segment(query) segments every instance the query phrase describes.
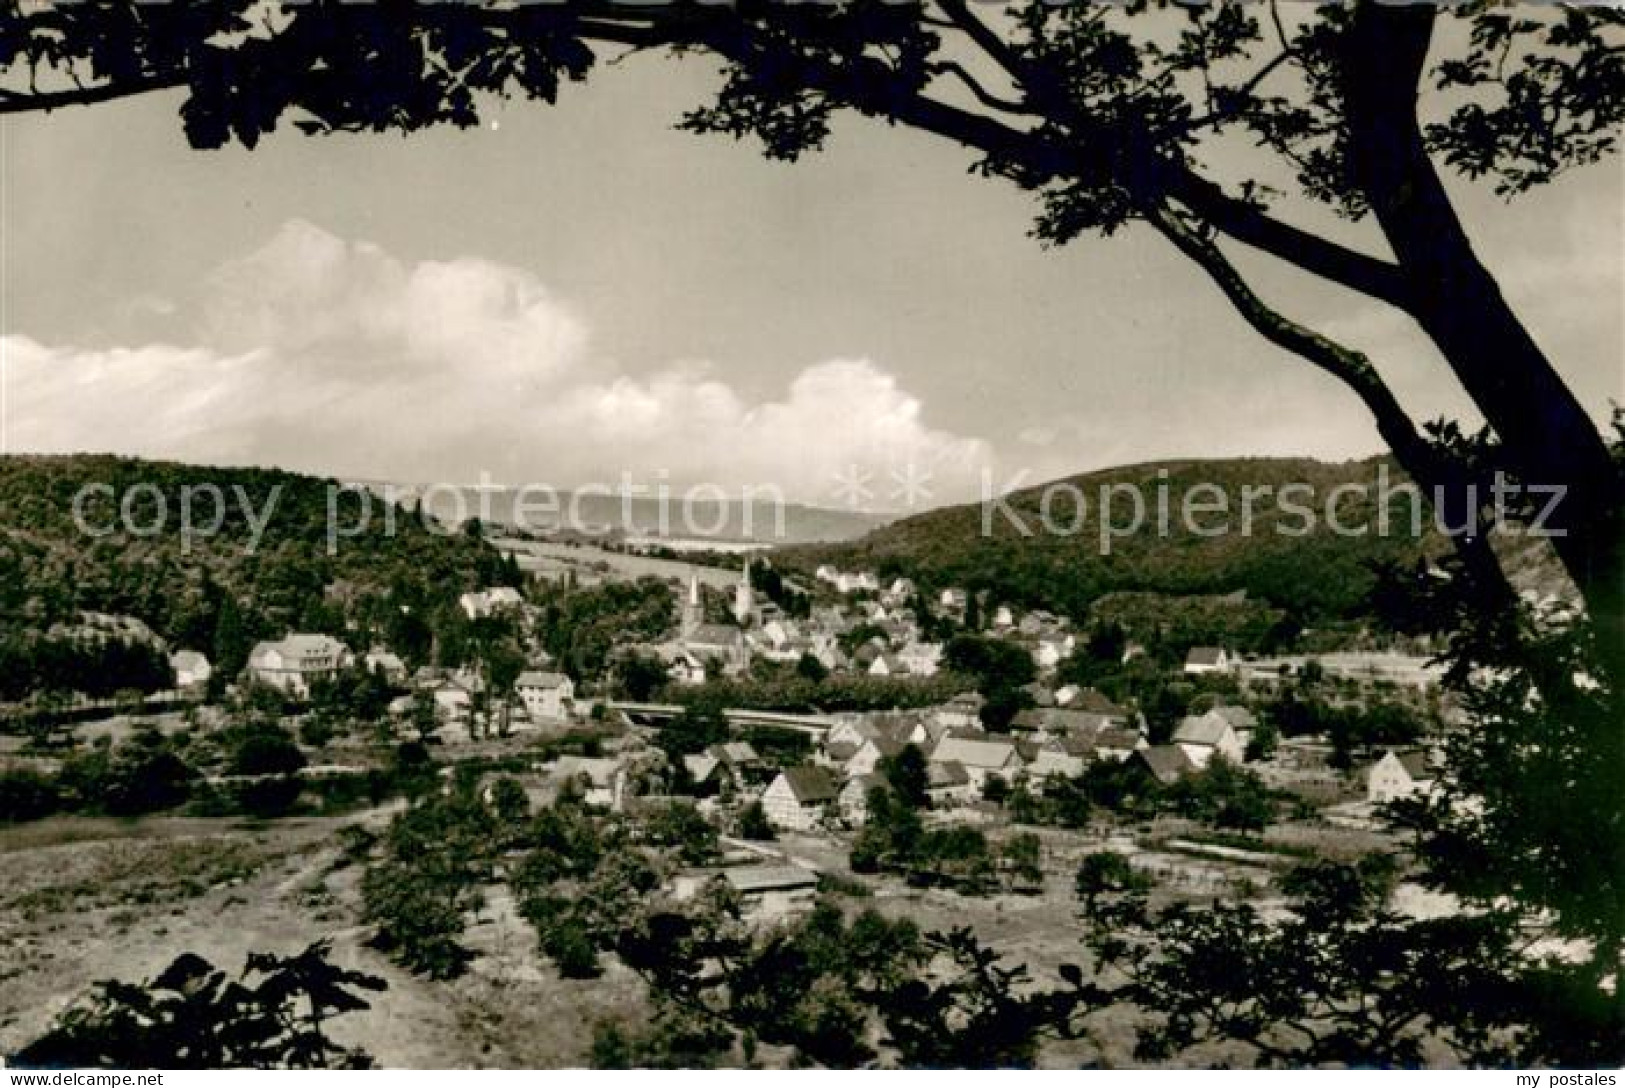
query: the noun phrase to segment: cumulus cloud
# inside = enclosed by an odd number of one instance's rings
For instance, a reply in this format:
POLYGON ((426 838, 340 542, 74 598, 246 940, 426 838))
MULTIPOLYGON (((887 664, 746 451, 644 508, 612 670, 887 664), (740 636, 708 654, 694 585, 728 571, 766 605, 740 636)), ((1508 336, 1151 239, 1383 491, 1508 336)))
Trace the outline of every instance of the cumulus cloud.
POLYGON ((899 480, 911 473, 940 499, 973 498, 992 451, 987 441, 932 428, 920 401, 875 362, 858 357, 809 364, 773 399, 752 401, 704 362, 676 361, 640 375, 621 372, 593 355, 588 328, 570 307, 525 270, 472 258, 407 264, 374 245, 344 239, 295 220, 254 253, 221 267, 202 286, 194 304, 176 308, 172 333, 161 342, 105 350, 6 336, 11 448, 50 452, 101 450, 213 463, 269 463, 309 471, 416 481, 493 479, 568 486, 632 476, 675 484, 775 485, 792 501, 902 507, 899 480), (861 495, 837 481, 868 480, 861 495))

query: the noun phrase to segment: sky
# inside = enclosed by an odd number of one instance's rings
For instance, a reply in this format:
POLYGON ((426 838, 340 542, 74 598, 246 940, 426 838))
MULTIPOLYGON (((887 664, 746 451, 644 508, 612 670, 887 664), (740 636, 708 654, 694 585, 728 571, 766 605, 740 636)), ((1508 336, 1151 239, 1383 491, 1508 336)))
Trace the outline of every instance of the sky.
MULTIPOLYGON (((172 94, 0 122, 0 319, 6 452, 109 451, 211 464, 265 464, 350 478, 575 486, 621 479, 777 487, 793 501, 897 510, 977 498, 985 478, 997 489, 1117 464, 1175 457, 1295 454, 1340 461, 1382 449, 1368 416, 1339 384, 1253 335, 1194 267, 1145 229, 1046 250, 1029 237, 1034 205, 1009 185, 968 175, 969 153, 931 137, 854 118, 839 122, 826 151, 797 165, 767 163, 752 145, 674 131, 681 109, 702 102, 715 76, 704 64, 644 57, 602 69, 557 105, 496 104, 478 130, 315 138, 280 132, 254 150, 193 151, 184 143, 172 94)), ((1451 183, 1476 246, 1561 372, 1600 422, 1624 393, 1625 180, 1618 158, 1506 206, 1485 189, 1451 183)), ((1272 303, 1370 354, 1416 417, 1477 420, 1440 359, 1405 321, 1379 306, 1236 249, 1231 252, 1272 303)), ((1294 219, 1371 249, 1368 229, 1295 208, 1294 219)))

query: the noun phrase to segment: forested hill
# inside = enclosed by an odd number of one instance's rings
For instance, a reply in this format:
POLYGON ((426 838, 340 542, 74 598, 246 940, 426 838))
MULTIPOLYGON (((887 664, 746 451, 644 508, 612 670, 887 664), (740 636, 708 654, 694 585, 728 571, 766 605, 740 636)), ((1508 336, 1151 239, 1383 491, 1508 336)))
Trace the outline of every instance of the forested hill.
MULTIPOLYGON (((377 635, 404 651, 430 638, 429 619, 467 589, 510 581, 513 575, 498 552, 477 538, 428 528, 411 512, 395 507, 391 532, 383 502, 373 498, 370 521, 362 531, 338 538, 336 554, 328 555, 329 481, 274 470, 213 468, 97 455, 0 457, 0 633, 47 629, 85 610, 136 616, 173 644, 239 657, 253 638, 279 636, 288 628, 349 634, 352 640, 377 635), (181 506, 190 488, 194 534, 181 533, 181 506), (82 521, 98 535, 88 535, 75 520, 75 496, 84 493, 82 521), (211 488, 221 496, 218 528, 206 533, 218 515, 211 488)), ((342 493, 335 524, 347 532, 359 525, 359 497, 342 493)))
POLYGON ((1334 464, 1305 459, 1247 459, 1154 462, 1095 472, 1016 492, 1004 500, 1014 517, 992 508, 991 533, 984 533, 984 508, 977 504, 935 510, 885 526, 850 545, 791 550, 784 559, 797 567, 829 562, 843 568, 910 574, 930 586, 954 585, 989 589, 997 599, 1081 616, 1092 601, 1109 593, 1230 594, 1240 591, 1311 621, 1358 614, 1373 582, 1372 562, 1411 560, 1446 548, 1424 507, 1422 538, 1411 536, 1410 501, 1403 495, 1390 495, 1391 520, 1387 535, 1380 534, 1376 518, 1381 470, 1396 490, 1407 478, 1384 457, 1334 464), (1134 514, 1127 488, 1137 489, 1145 504, 1145 522, 1137 531, 1101 542, 1101 495, 1112 495, 1109 523, 1126 533, 1134 514), (1367 528, 1365 535, 1338 534, 1325 518, 1328 497, 1347 484, 1336 505, 1341 525, 1367 528), (1167 532, 1158 525, 1158 502, 1167 492, 1167 532), (1188 493, 1197 512, 1189 524, 1180 512, 1188 493), (1250 531, 1242 532, 1242 511, 1250 488, 1250 531), (1047 490, 1050 524, 1058 533, 1045 528, 1040 515, 1047 490), (1216 530, 1228 518, 1228 530, 1203 536, 1199 529, 1216 530), (1229 514, 1212 511, 1222 496, 1229 514), (1033 532, 1023 537, 1017 520, 1033 532), (1081 519, 1076 497, 1085 499, 1081 519))

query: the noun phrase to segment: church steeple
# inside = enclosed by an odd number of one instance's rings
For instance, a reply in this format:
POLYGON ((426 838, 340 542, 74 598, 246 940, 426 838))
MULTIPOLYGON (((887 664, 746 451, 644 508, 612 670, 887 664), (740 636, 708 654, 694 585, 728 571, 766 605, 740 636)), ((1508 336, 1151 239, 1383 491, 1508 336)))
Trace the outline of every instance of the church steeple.
POLYGON ((739 584, 736 588, 733 612, 736 622, 742 627, 747 625, 755 611, 754 592, 750 577, 751 559, 747 553, 742 570, 739 584))
POLYGON ((687 595, 681 612, 681 628, 684 636, 692 634, 704 621, 704 612, 697 575, 691 573, 687 595))

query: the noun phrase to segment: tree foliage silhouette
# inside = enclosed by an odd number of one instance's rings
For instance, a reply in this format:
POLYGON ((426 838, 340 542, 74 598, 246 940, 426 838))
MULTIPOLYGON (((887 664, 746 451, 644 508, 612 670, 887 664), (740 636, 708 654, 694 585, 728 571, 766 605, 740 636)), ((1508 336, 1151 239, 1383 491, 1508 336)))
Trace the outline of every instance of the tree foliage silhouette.
POLYGON ((234 979, 193 953, 185 953, 147 984, 103 981, 91 1000, 67 1011, 51 1031, 15 1055, 14 1063, 26 1066, 213 1069, 234 1068, 368 1068, 373 1063, 364 1050, 337 1045, 326 1035, 326 1025, 334 1016, 371 1007, 356 991, 384 991, 383 979, 332 965, 329 944, 322 940, 293 956, 251 953, 240 976, 234 979))

